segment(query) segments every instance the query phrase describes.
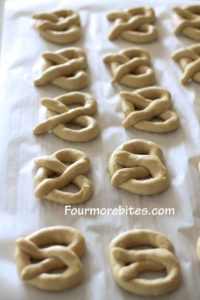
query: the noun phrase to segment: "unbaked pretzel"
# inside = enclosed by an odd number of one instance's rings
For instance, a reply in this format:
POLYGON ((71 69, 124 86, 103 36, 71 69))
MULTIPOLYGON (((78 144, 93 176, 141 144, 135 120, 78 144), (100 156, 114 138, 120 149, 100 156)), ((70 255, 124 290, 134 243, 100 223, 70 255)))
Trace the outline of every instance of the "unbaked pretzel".
POLYGON ((185 8, 177 7, 173 8, 174 14, 174 19, 176 27, 174 31, 176 35, 182 35, 186 37, 196 41, 200 41, 200 5, 191 5, 193 6, 188 6, 185 8))
POLYGON ((97 106, 96 101, 90 94, 78 92, 73 92, 59 96, 54 99, 50 98, 44 98, 40 101, 47 109, 48 119, 42 122, 35 126, 33 130, 34 134, 42 134, 46 133, 51 130, 57 136, 65 140, 76 142, 86 142, 92 140, 97 137, 100 131, 99 125, 96 121, 91 115, 95 114, 97 110, 97 106), (73 129, 67 126, 72 123, 81 127, 80 129, 73 129), (79 105, 74 108, 69 109, 68 105, 79 105))
POLYGON ((155 83, 155 74, 151 66, 151 61, 150 56, 148 52, 140 48, 130 48, 125 50, 120 51, 119 54, 107 54, 103 60, 106 65, 108 65, 111 70, 113 76, 112 83, 119 83, 126 86, 134 88, 138 88, 142 87, 149 86, 155 83))
POLYGON ((114 25, 109 35, 109 40, 113 40, 119 37, 121 37, 129 41, 136 43, 149 43, 154 41, 158 38, 158 34, 157 30, 155 26, 156 19, 155 14, 153 9, 149 7, 139 7, 135 8, 131 8, 124 12, 122 11, 114 11, 107 14, 108 21, 115 21, 114 25))
POLYGON ((84 238, 79 231, 72 227, 58 226, 53 227, 49 227, 41 229, 26 237, 17 239, 16 244, 16 250, 15 257, 17 266, 21 279, 38 288, 49 291, 58 291, 74 287, 82 280, 83 274, 83 267, 80 258, 85 252, 86 248, 84 238), (59 273, 51 273, 56 271, 59 273))
POLYGON ((36 26, 41 36, 47 40, 57 44, 67 44, 72 43, 76 41, 80 38, 81 33, 79 16, 77 12, 73 10, 60 10, 56 11, 47 13, 41 13, 35 14, 34 13, 33 18, 39 20, 38 24, 36 26))
POLYGON ((174 252, 174 248, 170 241, 163 235, 158 232, 150 230, 131 230, 117 236, 111 243, 109 249, 109 254, 111 266, 114 278, 119 285, 124 289, 129 292, 140 295, 153 296, 160 296, 170 292, 176 288, 180 281, 181 277, 180 267, 174 252), (154 279, 147 279, 138 277, 141 273, 150 271, 153 273, 157 271, 166 271, 166 276, 154 279), (143 247, 148 247, 148 249, 143 249, 143 247), (137 248, 141 246, 141 250, 137 248))
POLYGON ((198 45, 194 45, 184 48, 180 49, 173 53, 172 57, 180 66, 183 71, 183 74, 181 78, 181 83, 185 85, 186 84, 191 81, 196 81, 194 82, 200 83, 200 45, 196 44, 198 45))
POLYGON ((122 98, 122 109, 126 117, 122 124, 125 128, 132 127, 145 131, 160 133, 170 132, 173 131, 179 127, 179 119, 177 115, 174 111, 170 110, 171 104, 171 96, 169 92, 161 87, 154 86, 140 89, 133 92, 121 92, 120 94, 122 98))
POLYGON ((136 88, 144 87, 151 85, 155 83, 155 74, 151 66, 151 61, 149 53, 145 50, 140 48, 128 48, 130 49, 120 51, 119 54, 108 54, 103 58, 104 63, 108 65, 110 68, 113 76, 112 83, 119 83, 129 87, 136 88))
POLYGON ((43 86, 47 84, 51 83, 60 88, 68 90, 78 90, 86 87, 89 82, 89 78, 85 70, 87 67, 87 61, 86 56, 84 51, 79 48, 75 47, 71 48, 70 47, 53 52, 49 51, 43 53, 44 64, 43 67, 43 72, 41 76, 37 79, 34 82, 36 86, 43 86))
POLYGON ((108 168, 110 174, 111 180, 111 184, 116 187, 121 188, 130 192, 139 194, 144 195, 151 195, 159 193, 163 191, 168 187, 169 183, 168 173, 164 164, 164 160, 162 151, 160 147, 156 144, 152 142, 145 140, 141 139, 129 140, 131 141, 126 142, 117 148, 112 154, 109 161, 108 168))
POLYGON ((76 204, 84 202, 88 200, 91 196, 93 192, 93 188, 90 181, 84 174, 88 172, 90 168, 90 161, 88 157, 82 152, 74 149, 64 149, 58 151, 51 155, 44 156, 36 159, 35 163, 38 169, 37 173, 35 177, 35 193, 36 197, 41 197, 47 200, 58 202, 64 204, 76 204), (79 188, 79 191, 75 192, 68 192, 61 189, 68 186, 69 184, 73 184, 79 188))

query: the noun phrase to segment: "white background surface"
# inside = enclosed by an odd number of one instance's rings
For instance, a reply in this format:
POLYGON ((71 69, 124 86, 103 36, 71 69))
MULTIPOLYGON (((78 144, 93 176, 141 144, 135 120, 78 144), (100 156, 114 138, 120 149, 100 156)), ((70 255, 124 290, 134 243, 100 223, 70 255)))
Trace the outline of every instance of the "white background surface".
MULTIPOLYGON (((0 131, 1 150, 0 161, 1 176, 0 191, 0 287, 2 300, 64 299, 100 300, 105 299, 140 299, 140 297, 128 294, 117 286, 112 277, 108 260, 108 247, 110 240, 121 232, 134 228, 143 228, 154 229, 166 234, 173 243, 181 266, 183 279, 176 291, 161 299, 199 300, 200 291, 199 278, 200 269, 195 252, 197 238, 200 233, 199 179, 197 165, 199 160, 200 138, 199 120, 200 116, 198 96, 200 92, 200 87, 193 83, 185 87, 179 83, 181 71, 170 58, 172 52, 181 47, 192 43, 183 38, 179 39, 172 34, 173 30, 170 1, 148 1, 149 5, 154 4, 158 18, 159 41, 144 47, 149 50, 152 56, 152 62, 157 74, 157 84, 170 90, 172 94, 174 107, 181 119, 181 128, 174 133, 163 135, 141 132, 135 129, 124 130, 120 125, 124 117, 120 105, 119 91, 126 89, 110 85, 111 75, 101 61, 104 54, 133 46, 129 43, 119 40, 112 43, 106 39, 111 26, 106 19, 106 12, 113 9, 127 8, 133 6, 133 1, 102 1, 98 4, 91 0, 66 2, 54 0, 44 1, 7 1, 4 25, 4 32, 2 53, 1 80, 3 85, 0 115, 1 122, 0 131), (59 95, 65 91, 50 86, 39 88, 33 87, 33 80, 41 73, 41 52, 50 49, 59 49, 59 46, 53 45, 42 39, 34 28, 35 21, 31 19, 32 13, 73 7, 79 9, 83 31, 83 39, 74 45, 83 47, 87 51, 91 80, 91 86, 85 90, 94 94, 98 103, 98 113, 97 118, 101 125, 102 133, 98 139, 86 144, 75 144, 63 141, 50 134, 38 137, 33 137, 32 128, 39 120, 45 119, 45 111, 38 102, 41 97, 59 95), (83 260, 86 275, 84 281, 74 289, 56 294, 44 293, 20 281, 14 261, 14 245, 17 237, 27 235, 40 228, 52 225, 69 225, 78 228, 85 236, 87 243, 87 253, 83 260), (32 181, 36 171, 33 162, 34 157, 54 152, 65 147, 72 147, 85 151, 92 160, 92 169, 90 176, 95 186, 95 193, 92 199, 79 207, 113 207, 130 205, 136 207, 174 207, 176 211, 175 216, 104 216, 94 217, 64 216, 64 206, 34 198, 32 181), (170 189, 159 195, 148 197, 137 196, 111 187, 107 170, 107 162, 113 150, 122 143, 133 138, 144 138, 157 142, 162 147, 171 179, 170 189)), ((147 1, 134 1, 135 6, 147 3, 147 1)), ((180 4, 187 3, 179 0, 180 4)))

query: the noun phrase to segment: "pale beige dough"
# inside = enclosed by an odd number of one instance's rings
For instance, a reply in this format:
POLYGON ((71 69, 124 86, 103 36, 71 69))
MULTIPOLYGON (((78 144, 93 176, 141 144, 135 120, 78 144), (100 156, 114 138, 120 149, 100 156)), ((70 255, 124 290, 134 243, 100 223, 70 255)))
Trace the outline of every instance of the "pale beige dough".
POLYGON ((41 102, 47 109, 47 120, 44 121, 35 126, 33 130, 34 134, 40 135, 48 132, 51 130, 54 134, 62 139, 69 141, 76 142, 86 142, 90 141, 94 139, 98 136, 100 132, 100 128, 96 120, 91 116, 96 113, 97 109, 97 105, 96 101, 92 95, 86 93, 78 92, 72 92, 53 98, 43 98, 41 102), (68 125, 76 125, 81 128, 73 129, 68 125), (69 108, 70 105, 77 105, 73 108, 69 108))
POLYGON ((74 287, 83 279, 83 267, 80 259, 85 252, 86 248, 84 238, 80 232, 74 228, 62 226, 55 226, 53 227, 48 227, 41 229, 26 237, 17 239, 16 244, 15 258, 18 271, 22 280, 40 289, 52 292, 54 291, 58 291, 74 287), (32 263, 33 259, 35 263, 32 263))
POLYGON ((73 149, 65 149, 57 151, 53 154, 40 157, 35 160, 35 164, 38 169, 34 180, 35 186, 35 193, 36 197, 64 204, 78 204, 86 201, 90 199, 93 193, 93 187, 91 182, 84 174, 88 173, 90 169, 90 161, 88 157, 81 151, 73 149), (76 192, 69 192, 62 189, 65 188, 70 184, 76 186, 79 190, 76 192))
POLYGON ((115 150, 112 154, 109 161, 108 165, 108 169, 110 174, 111 184, 116 187, 129 191, 129 192, 144 195, 153 195, 162 192, 168 188, 169 184, 169 178, 167 170, 164 161, 163 154, 161 148, 157 144, 150 141, 145 140, 141 139, 135 139, 124 143, 115 150))
POLYGON ((154 86, 150 87, 142 88, 133 92, 120 92, 122 100, 122 109, 125 115, 125 119, 122 124, 125 128, 134 127, 141 130, 150 132, 161 133, 165 133, 173 131, 177 129, 180 124, 178 116, 175 112, 171 110, 171 96, 169 92, 161 87, 154 86))
POLYGON ((156 80, 154 71, 151 66, 151 61, 149 53, 145 50, 140 48, 133 47, 125 50, 120 51, 119 54, 111 53, 104 56, 103 60, 106 65, 110 68, 113 78, 111 83, 117 83, 133 88, 139 88, 149 86, 154 84, 156 80))
POLYGON ((193 81, 199 84, 200 84, 200 47, 199 43, 194 45, 183 48, 180 49, 174 52, 172 56, 173 60, 179 64, 183 72, 183 74, 181 78, 181 82, 184 86, 185 85, 190 82, 193 81))
POLYGON ((109 255, 113 276, 120 287, 131 293, 146 296, 159 296, 164 295, 176 289, 181 279, 181 272, 179 264, 174 252, 174 248, 170 241, 162 234, 155 231, 143 229, 137 230, 130 230, 119 235, 111 241, 109 248, 109 255), (154 273, 159 271, 166 271, 166 276, 153 279, 147 279, 138 276, 144 272, 149 272, 154 273))
POLYGON ((155 25, 156 17, 153 9, 149 7, 138 7, 134 8, 131 8, 125 11, 113 11, 107 14, 108 21, 114 22, 114 25, 108 37, 111 41, 121 37, 124 39, 134 43, 149 43, 155 41, 158 37, 158 33, 157 29, 155 25))
POLYGON ((89 83, 89 78, 86 72, 87 66, 87 59, 85 53, 82 49, 75 47, 69 47, 54 52, 50 51, 43 52, 44 65, 43 66, 43 72, 39 78, 34 81, 35 86, 42 86, 46 85, 50 83, 60 88, 67 90, 79 90, 85 88, 89 83))
POLYGON ((173 15, 175 26, 175 31, 174 31, 177 36, 182 35, 190 39, 200 42, 200 5, 192 5, 184 8, 180 7, 174 7, 173 9, 174 15, 173 15))
POLYGON ((59 10, 57 11, 45 13, 38 13, 33 15, 33 18, 38 20, 36 27, 43 38, 56 44, 69 44, 75 42, 80 39, 81 33, 80 19, 78 14, 76 11, 72 10, 59 10))

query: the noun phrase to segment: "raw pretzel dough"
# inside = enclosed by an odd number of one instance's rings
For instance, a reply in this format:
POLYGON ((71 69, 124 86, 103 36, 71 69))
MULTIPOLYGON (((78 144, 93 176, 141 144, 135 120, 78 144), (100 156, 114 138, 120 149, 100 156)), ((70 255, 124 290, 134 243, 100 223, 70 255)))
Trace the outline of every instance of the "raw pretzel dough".
POLYGON ((131 42, 136 43, 149 43, 155 41, 158 37, 158 32, 155 26, 156 19, 155 14, 153 9, 149 7, 139 7, 135 8, 131 8, 124 12, 122 11, 115 11, 108 13, 107 17, 109 21, 115 22, 113 27, 109 35, 109 40, 113 40, 119 37, 121 37, 131 42))
POLYGON ((37 288, 49 291, 58 291, 74 287, 82 280, 83 274, 83 267, 80 258, 85 252, 86 248, 84 238, 79 231, 72 227, 58 226, 53 227, 48 227, 41 229, 26 237, 17 239, 16 244, 16 251, 15 255, 17 267, 20 275, 22 279, 37 288), (57 271, 57 273, 52 273, 52 271, 57 271))
POLYGON ((133 92, 121 92, 120 94, 122 98, 122 109, 126 117, 122 124, 125 128, 132 127, 145 131, 160 133, 170 132, 176 130, 179 126, 179 119, 177 115, 174 111, 170 110, 171 104, 171 96, 169 92, 161 87, 154 86, 140 89, 133 92))
POLYGON ((152 142, 146 140, 140 139, 135 139, 124 143, 115 150, 111 156, 109 161, 108 168, 110 174, 111 180, 111 184, 116 187, 121 188, 130 192, 139 194, 144 195, 151 195, 159 193, 167 189, 169 182, 168 174, 166 168, 164 164, 164 160, 162 151, 160 147, 156 144, 152 142))
POLYGON ((60 11, 56 11, 47 13, 41 13, 35 14, 34 13, 33 18, 39 20, 36 26, 41 36, 47 40, 57 44, 67 44, 72 43, 76 41, 80 38, 81 33, 80 22, 79 16, 77 12, 73 10, 58 10, 60 11))
POLYGON ((87 67, 87 61, 86 56, 84 51, 79 48, 75 47, 62 49, 54 52, 48 51, 43 53, 44 64, 43 67, 43 72, 41 76, 37 79, 34 82, 36 86, 43 86, 47 84, 51 83, 60 88, 67 90, 79 90, 85 88, 89 83, 89 78, 85 70, 87 67))
POLYGON ((91 197, 93 193, 93 189, 92 185, 90 181, 84 174, 88 172, 90 168, 90 161, 88 157, 82 152, 74 149, 64 149, 56 152, 52 155, 44 156, 36 159, 35 163, 38 169, 37 173, 35 177, 35 193, 36 197, 41 197, 47 200, 58 202, 64 204, 76 204, 81 203, 87 201, 91 197), (79 188, 79 192, 69 192, 62 190, 65 187, 71 183, 79 188))
POLYGON ((174 31, 176 35, 182 35, 186 37, 199 42, 200 40, 200 5, 191 5, 193 6, 188 6, 185 8, 177 7, 173 8, 174 14, 174 21, 176 26, 175 31, 174 31))
POLYGON ((86 142, 92 140, 97 137, 100 131, 99 126, 95 119, 91 116, 96 113, 97 107, 96 100, 89 94, 78 92, 73 92, 59 96, 54 99, 50 98, 44 98, 40 101, 47 109, 48 116, 47 120, 42 122, 35 126, 34 131, 33 129, 34 134, 42 134, 46 133, 51 130, 54 134, 63 139, 68 141, 77 142, 86 142), (71 124, 77 125, 81 127, 81 129, 73 129, 67 126, 71 124), (69 108, 68 105, 79 105, 74 108, 69 108))
POLYGON ((173 53, 172 57, 180 66, 183 71, 183 74, 181 78, 181 83, 185 85, 186 84, 191 81, 196 81, 194 82, 200 83, 200 45, 196 44, 185 48, 182 48, 173 53))
POLYGON ((181 277, 181 273, 178 261, 174 253, 174 248, 170 241, 163 235, 158 232, 150 230, 131 230, 117 236, 110 244, 109 250, 109 254, 112 271, 114 278, 119 285, 120 286, 127 291, 135 294, 149 296, 160 296, 168 293, 174 290, 180 282, 181 277), (154 279, 147 279, 139 277, 140 273, 147 272, 151 272, 153 273, 157 271, 165 271, 167 275, 154 279), (142 247, 149 247, 144 249, 142 247), (141 249, 137 248, 141 246, 141 249))
POLYGON ((106 65, 108 65, 111 70, 113 76, 112 83, 119 83, 126 86, 134 88, 138 88, 142 87, 149 86, 155 83, 155 73, 151 67, 151 63, 150 56, 148 52, 140 48, 130 48, 125 50, 120 51, 119 54, 107 54, 103 60, 106 65))

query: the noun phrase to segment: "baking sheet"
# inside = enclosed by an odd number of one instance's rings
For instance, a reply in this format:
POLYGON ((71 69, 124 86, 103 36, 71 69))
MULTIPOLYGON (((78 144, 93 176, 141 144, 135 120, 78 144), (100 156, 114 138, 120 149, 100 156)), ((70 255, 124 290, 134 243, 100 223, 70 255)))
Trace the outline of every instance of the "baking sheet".
POLYGON ((200 130, 199 123, 200 117, 199 100, 200 88, 195 82, 185 87, 179 83, 181 72, 179 68, 169 57, 176 49, 193 43, 184 38, 178 38, 173 35, 173 24, 171 18, 171 7, 177 4, 194 4, 190 1, 133 1, 127 0, 119 1, 89 1, 63 1, 53 0, 43 1, 7 0, 5 7, 5 16, 3 26, 3 35, 1 69, 1 104, 0 117, 1 121, 0 132, 1 150, 0 161, 0 270, 0 287, 2 300, 51 299, 96 299, 141 299, 136 295, 128 294, 116 285, 112 276, 108 259, 108 247, 110 240, 120 233, 133 228, 146 228, 161 231, 173 242, 182 270, 183 280, 179 287, 172 293, 161 298, 166 299, 199 299, 200 291, 199 279, 200 269, 196 256, 196 241, 200 231, 200 207, 198 203, 200 198, 199 179, 197 164, 200 158, 200 130), (88 57, 91 86, 83 91, 90 92, 96 97, 98 104, 98 113, 97 117, 102 129, 101 135, 93 142, 76 144, 60 140, 52 134, 36 137, 32 133, 33 126, 40 120, 45 119, 45 109, 39 104, 39 99, 44 96, 57 96, 65 92, 53 86, 34 88, 33 81, 41 72, 41 53, 46 50, 55 50, 61 48, 42 39, 34 28, 35 21, 30 18, 32 14, 39 11, 50 11, 63 8, 74 8, 79 10, 84 35, 82 39, 73 45, 83 47, 86 51, 88 57), (126 88, 110 85, 111 75, 102 62, 102 55, 132 46, 132 44, 121 40, 110 42, 106 38, 112 26, 106 19, 106 12, 113 9, 122 9, 146 4, 154 6, 158 17, 159 41, 151 44, 142 46, 150 52, 157 77, 157 84, 169 90, 172 94, 174 108, 181 118, 181 127, 174 133, 158 135, 139 131, 135 129, 124 130, 120 125, 124 117, 120 105, 119 91, 126 88), (45 293, 21 282, 17 273, 14 257, 15 238, 27 235, 40 228, 54 225, 65 225, 74 226, 82 232, 87 242, 87 252, 83 259, 85 277, 82 283, 73 289, 56 294, 45 293), (64 215, 64 206, 35 198, 32 183, 35 172, 33 158, 46 154, 50 154, 65 147, 74 147, 87 153, 92 162, 91 178, 95 188, 95 193, 91 200, 79 207, 111 208, 128 205, 137 208, 146 207, 150 210, 155 207, 164 207, 175 208, 175 216, 155 216, 151 215, 119 216, 78 216, 64 215), (162 147, 171 179, 170 188, 164 193, 154 196, 138 196, 112 187, 110 183, 107 168, 108 159, 115 148, 124 142, 134 138, 143 138, 156 142, 162 147))

